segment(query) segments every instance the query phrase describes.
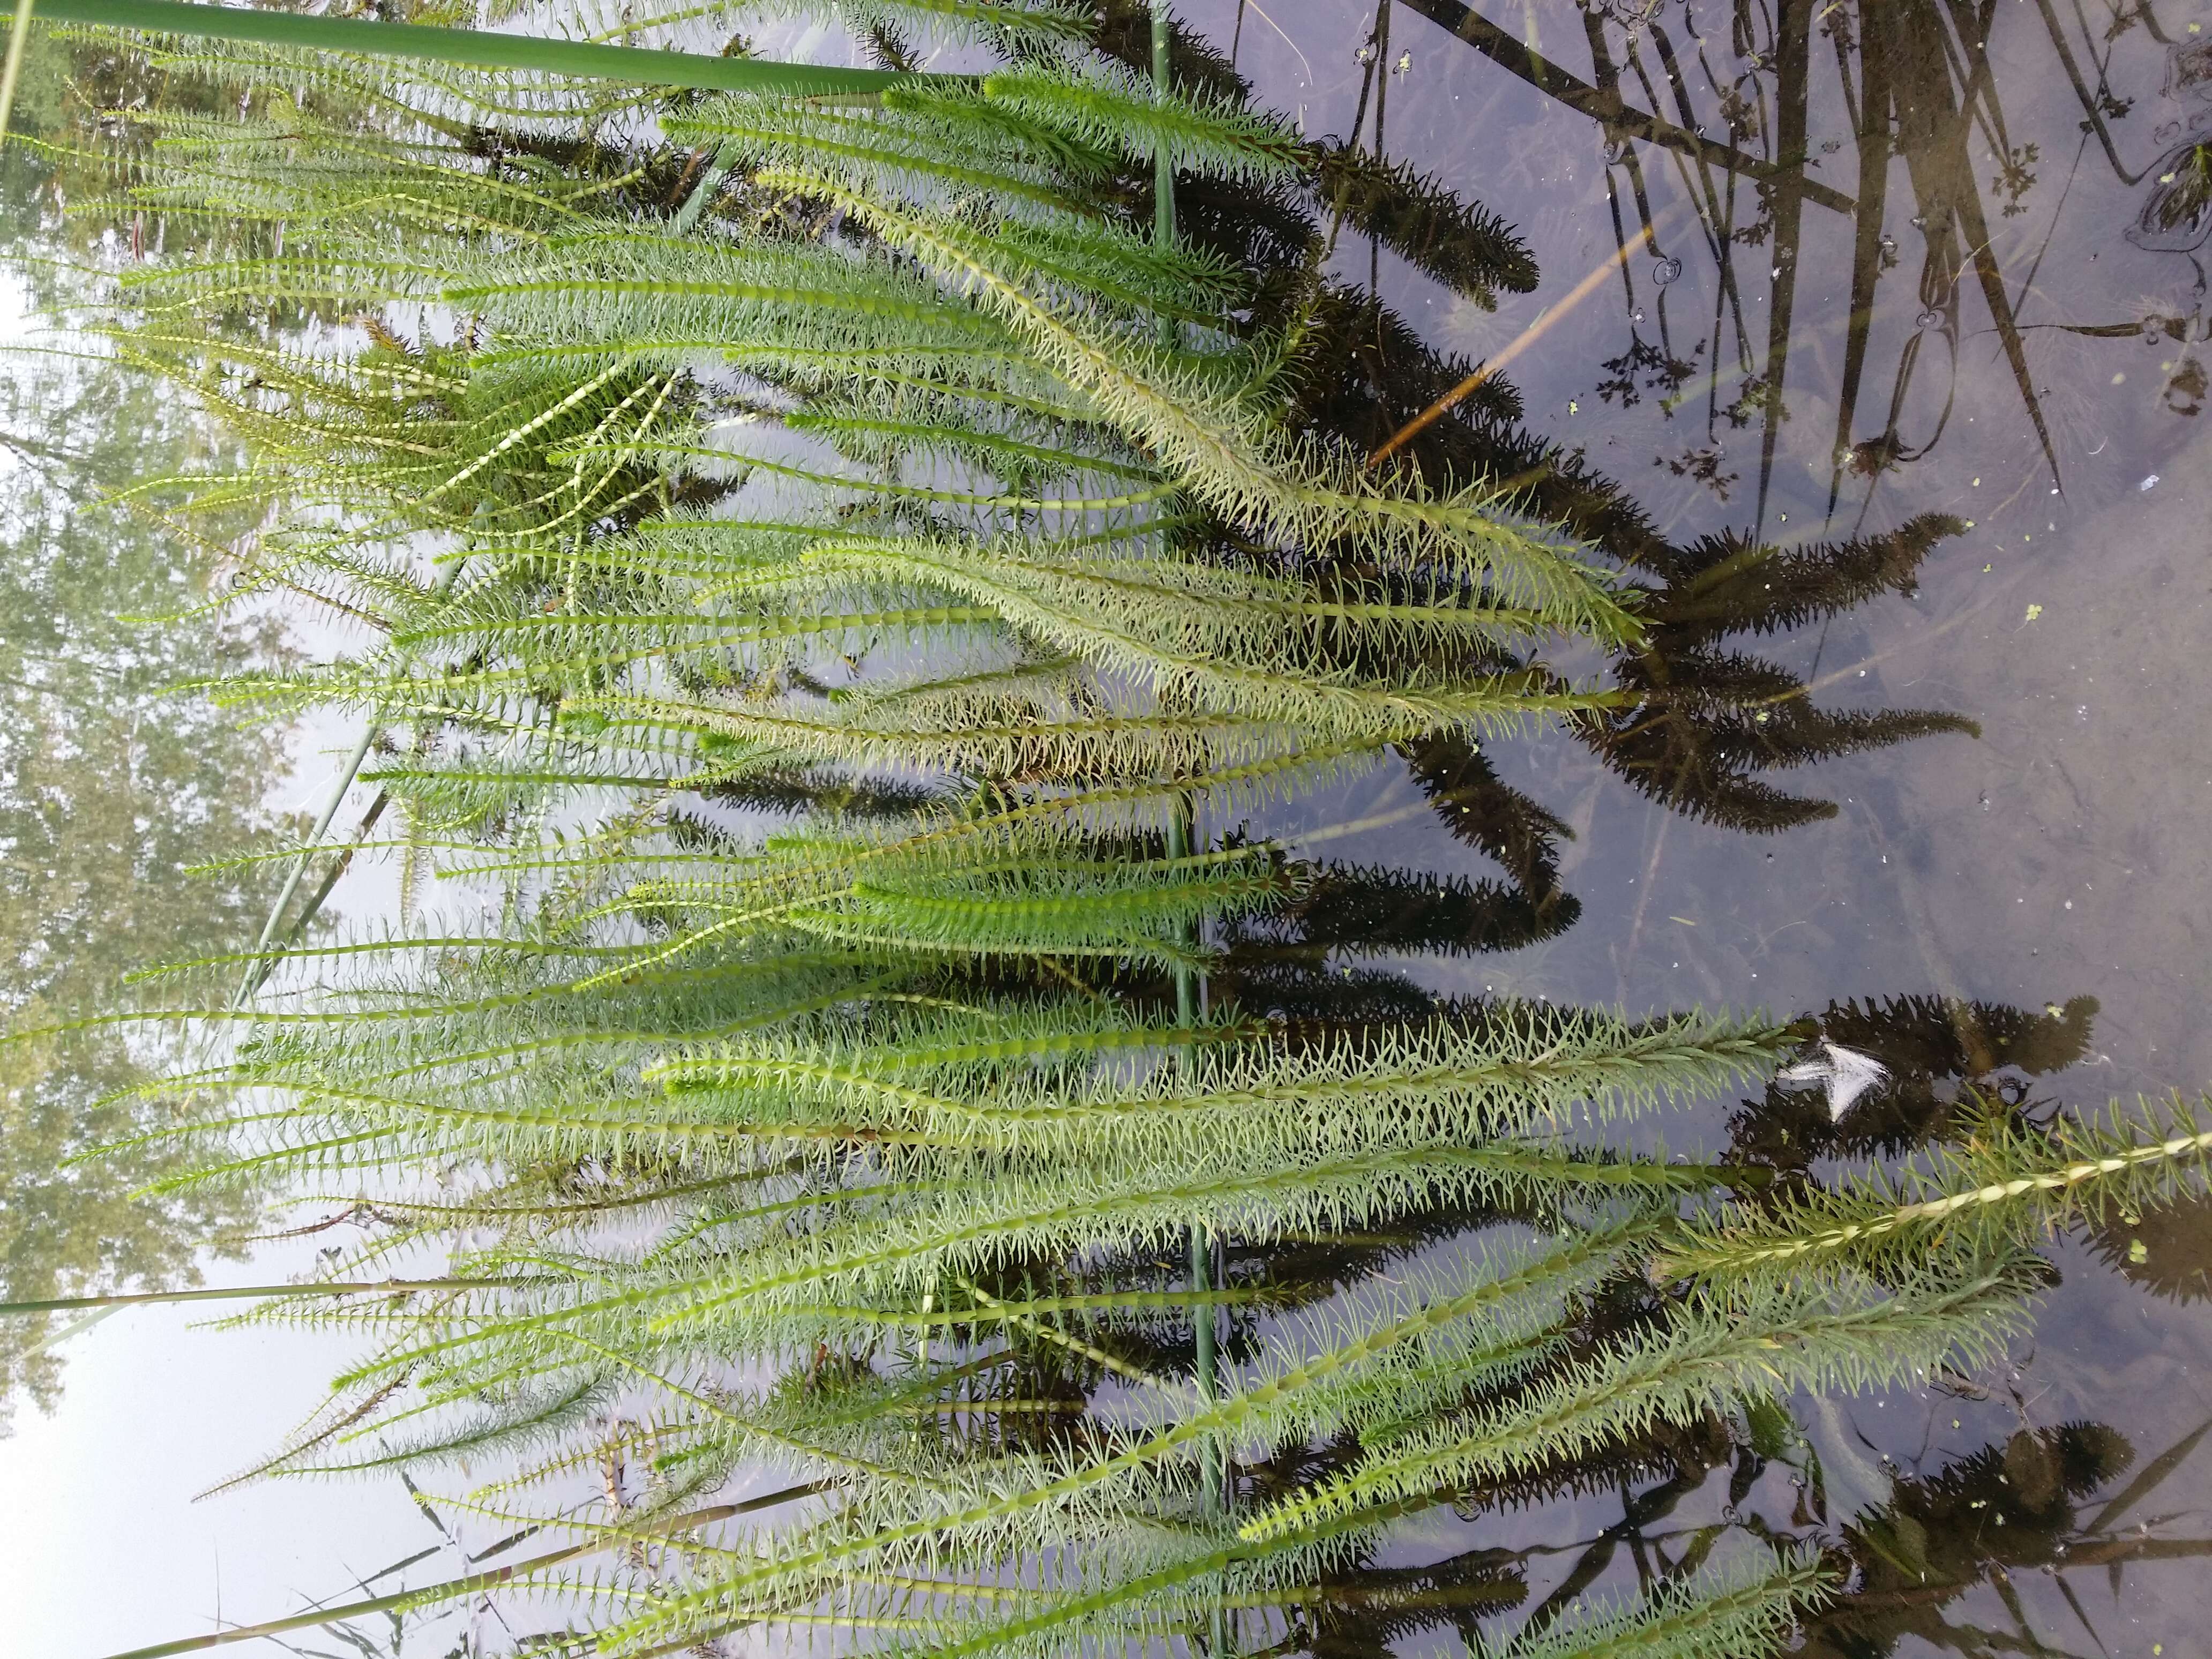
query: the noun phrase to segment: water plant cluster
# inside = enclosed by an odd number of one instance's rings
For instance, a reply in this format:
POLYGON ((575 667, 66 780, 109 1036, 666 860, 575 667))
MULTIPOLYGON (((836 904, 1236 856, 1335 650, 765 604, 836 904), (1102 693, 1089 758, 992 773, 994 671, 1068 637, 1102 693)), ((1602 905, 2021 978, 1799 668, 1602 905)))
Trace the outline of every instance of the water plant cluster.
POLYGON ((368 726, 368 849, 489 896, 477 918, 343 936, 303 926, 313 883, 253 947, 178 965, 125 1016, 206 1033, 176 1126, 198 1184, 274 1184, 361 1230, 313 1285, 247 1316, 356 1332, 363 1357, 256 1474, 392 1469, 548 1547, 412 1599, 502 1595, 532 1652, 689 1651, 732 1634, 900 1654, 1368 1651, 1438 1621, 1519 1659, 1769 1652, 1838 1583, 1818 1553, 1786 1547, 1698 1564, 1639 1599, 1552 1607, 1514 1629, 1512 1581, 1476 1565, 1390 1566, 1393 1540, 1447 1506, 1467 1522, 1606 1481, 1724 1420, 1769 1439, 1793 1392, 1908 1386, 1985 1363, 2024 1327, 2051 1226, 2165 1198, 2195 1181, 2212 1125, 2179 1101, 2099 1121, 2030 1121, 1990 1097, 1948 1144, 1833 1184, 1750 1160, 1670 1157, 1654 1122, 1672 1103, 1772 1078, 1814 1035, 1808 1023, 1691 1010, 1638 1015, 1435 994, 1406 961, 1474 946, 1504 915, 1544 927, 1543 857, 1492 825, 1506 888, 1334 860, 1266 833, 1267 804, 1399 764, 1449 805, 1494 734, 1664 704, 1665 686, 1587 684, 1548 660, 1654 659, 1648 590, 1544 506, 1558 479, 1454 467, 1479 410, 1375 466, 1327 380, 1356 302, 1329 273, 1347 226, 1486 292, 1534 280, 1509 229, 1412 174, 1298 133, 1163 17, 930 0, 822 8, 896 68, 948 41, 978 72, 837 94, 653 94, 538 75, 392 68, 252 45, 201 48, 173 66, 250 88, 236 115, 129 114, 113 211, 156 222, 164 253, 119 278, 114 349, 191 389, 250 443, 244 468, 189 479, 199 513, 258 511, 238 591, 292 590, 354 619, 366 644, 324 667, 222 681, 222 699, 274 715, 337 706, 368 726))

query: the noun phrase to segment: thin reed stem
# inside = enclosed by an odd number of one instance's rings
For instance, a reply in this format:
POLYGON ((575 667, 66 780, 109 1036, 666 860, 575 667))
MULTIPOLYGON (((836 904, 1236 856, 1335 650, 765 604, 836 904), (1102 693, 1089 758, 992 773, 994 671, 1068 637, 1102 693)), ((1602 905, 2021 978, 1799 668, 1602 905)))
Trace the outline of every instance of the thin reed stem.
POLYGON ((616 81, 638 85, 811 97, 879 94, 889 88, 915 83, 964 82, 971 77, 784 63, 570 41, 521 34, 365 21, 174 0, 44 0, 38 14, 51 21, 130 29, 157 34, 204 37, 616 81))

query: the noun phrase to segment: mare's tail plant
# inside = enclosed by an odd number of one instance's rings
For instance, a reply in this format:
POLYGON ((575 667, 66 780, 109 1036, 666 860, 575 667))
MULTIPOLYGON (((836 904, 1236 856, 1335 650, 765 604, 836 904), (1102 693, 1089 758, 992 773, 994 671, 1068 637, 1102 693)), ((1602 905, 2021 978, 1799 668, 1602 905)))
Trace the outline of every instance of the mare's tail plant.
MULTIPOLYGON (((1437 763, 1533 717, 1607 706, 1530 660, 1553 641, 1632 641, 1638 621, 1587 550, 1509 510, 1508 485, 1379 472, 1296 413, 1314 308, 1260 299, 1239 263, 1146 231, 1152 178, 1376 204, 1395 185, 1317 153, 1230 91, 1160 88, 1087 46, 1066 11, 946 3, 852 9, 880 52, 946 19, 994 68, 830 99, 744 93, 673 101, 453 72, 422 91, 391 71, 252 47, 176 61, 258 85, 243 121, 147 115, 118 192, 182 250, 125 276, 112 332, 120 355, 189 385, 252 444, 243 470, 190 480, 202 508, 260 506, 240 589, 295 589, 352 617, 372 643, 318 671, 217 687, 239 704, 354 710, 408 855, 483 896, 482 916, 214 955, 151 980, 133 1014, 210 1032, 176 1139, 197 1155, 186 1183, 275 1182, 363 1226, 331 1282, 380 1289, 274 1301, 257 1316, 357 1332, 366 1352, 258 1473, 466 1472, 462 1510, 562 1538, 502 1581, 545 1650, 643 1656, 748 1631, 899 1654, 1296 1649, 1358 1603, 1347 1586, 1407 1516, 1568 1489, 1652 1428, 1700 1423, 1780 1390, 1908 1383, 1996 1352, 2039 1281, 2029 1230, 1977 1224, 1925 1259, 1816 1243, 1788 1271, 1737 1271, 1720 1255, 1820 1221, 1760 1202, 1746 1171, 1629 1149, 1613 1127, 1672 1100, 1767 1076, 1802 1034, 1763 1017, 1626 1015, 1405 995, 1396 1018, 1328 1017, 1331 951, 1455 949, 1441 926, 1364 931, 1343 896, 1381 890, 1381 873, 1305 860, 1241 822, 1250 804, 1401 749, 1437 763), (1190 994, 1232 939, 1273 941, 1282 1010, 1190 994), (242 968, 267 986, 236 1006, 223 994, 242 968)), ((1633 1605, 1522 1632, 1516 1655, 1765 1652, 1829 1579, 1794 1553, 1726 1562, 1633 1605)))

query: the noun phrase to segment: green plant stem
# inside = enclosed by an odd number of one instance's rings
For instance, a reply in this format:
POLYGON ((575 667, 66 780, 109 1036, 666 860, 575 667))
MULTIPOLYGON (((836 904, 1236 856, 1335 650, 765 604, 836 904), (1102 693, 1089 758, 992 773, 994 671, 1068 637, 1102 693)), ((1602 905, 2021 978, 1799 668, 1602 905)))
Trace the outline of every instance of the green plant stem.
MULTIPOLYGON (((1194 1380, 1200 1401, 1212 1402, 1217 1388, 1216 1315, 1212 1305, 1202 1303, 1194 1310, 1194 1380)), ((1176 234, 1173 161, 1167 144, 1162 143, 1156 151, 1154 240, 1163 249, 1173 246, 1176 234)), ((1157 96, 1164 100, 1170 88, 1171 22, 1165 0, 1155 0, 1151 10, 1152 70, 1157 96)), ((1203 1297, 1211 1286, 1212 1237, 1203 1223, 1191 1228, 1188 1244, 1189 1287, 1194 1296, 1203 1297)), ((1178 860, 1190 856, 1193 839, 1193 805, 1188 794, 1178 796, 1169 825, 1169 857, 1178 860)), ((1197 979, 1188 964, 1179 962, 1174 969, 1179 1024, 1188 1030, 1197 1018, 1197 979)), ((1218 1458, 1208 1456, 1203 1463, 1204 1501, 1208 1514, 1219 1514, 1223 1506, 1223 1471, 1218 1458)), ((1176 337, 1176 324, 1164 316, 1158 324, 1163 344, 1173 345, 1176 337)), ((1195 1068, 1193 1051, 1187 1046, 1179 1051, 1179 1066, 1187 1079, 1195 1068)))
MULTIPOLYGON (((1216 1395, 1217 1378, 1215 1310, 1210 1304, 1202 1302, 1194 1309, 1194 1380, 1200 1401, 1210 1403, 1216 1395)), ((1188 1249, 1190 1293, 1202 1298, 1211 1287, 1212 1237, 1202 1222, 1191 1227, 1188 1249)), ((1187 794, 1178 796, 1170 818, 1167 850, 1170 860, 1191 856, 1194 825, 1192 799, 1187 794)), ((1198 1017, 1199 976, 1186 961, 1178 961, 1174 969, 1179 1026, 1191 1030, 1198 1017)), ((1208 1458, 1204 1464, 1205 1500, 1208 1513, 1219 1513, 1222 1497, 1222 1472, 1217 1461, 1208 1458)), ((1188 1081, 1196 1067, 1194 1052, 1188 1043, 1177 1050, 1177 1066, 1188 1081)), ((1192 945, 1194 929, 1185 923, 1180 944, 1192 945)))
POLYGON ((732 171, 732 162, 726 158, 727 147, 718 145, 710 157, 696 185, 675 217, 672 228, 678 234, 689 234, 694 228, 732 171))
POLYGON ((655 86, 803 96, 877 94, 892 86, 919 81, 955 81, 970 77, 791 64, 554 40, 520 34, 366 21, 172 0, 43 0, 38 13, 46 20, 170 34, 251 41, 333 52, 438 61, 485 68, 519 70, 655 86))
MULTIPOLYGON (((1173 162, 1168 148, 1164 143, 1157 149, 1155 158, 1155 240, 1164 246, 1173 244, 1176 235, 1173 162)), ((1168 96, 1171 81, 1170 58, 1171 21, 1164 0, 1155 0, 1151 14, 1152 36, 1152 72, 1158 97, 1164 100, 1168 96)))
MULTIPOLYGON (((1166 143, 1160 144, 1155 152, 1155 242, 1164 249, 1174 246, 1176 235, 1173 162, 1166 143)), ((1171 82, 1170 56, 1171 28, 1165 0, 1155 0, 1152 9, 1152 71, 1157 95, 1164 100, 1168 95, 1171 82)), ((1178 334, 1174 320, 1163 316, 1158 325, 1163 345, 1174 345, 1178 334)))
MULTIPOLYGON (((388 790, 380 790, 363 815, 352 842, 342 850, 307 903, 297 922, 283 939, 288 951, 317 914, 349 868, 353 857, 375 826, 391 799, 388 790)), ((268 958, 258 964, 258 974, 251 988, 257 991, 276 964, 276 958, 268 958)))
MULTIPOLYGON (((233 1002, 233 1010, 240 1009, 267 980, 276 965, 276 957, 267 954, 276 942, 284 913, 366 759, 381 724, 373 717, 349 758, 307 843, 270 909, 233 1002)), ((285 948, 308 927, 350 863, 354 853, 378 820, 388 801, 388 792, 380 790, 362 817, 352 845, 347 848, 284 937, 285 948)), ((457 583, 465 562, 456 560, 441 579, 434 593, 442 599, 457 583)))
POLYGON ((672 1534, 817 1494, 836 1485, 823 1480, 788 1487, 749 1500, 704 1509, 623 1529, 607 1529, 581 1542, 498 1569, 342 1606, 319 1608, 252 1626, 237 1627, 111 1656, 111 1659, 161 1659, 244 1641, 255 1640, 382 1612, 396 1612, 416 1605, 473 1595, 514 1580, 520 1575, 621 1546, 642 1537, 672 1534))
POLYGON ((4 137, 11 113, 28 37, 28 26, 33 15, 33 0, 19 0, 10 30, 10 38, 3 70, 0 71, 0 139, 4 137))
POLYGON ((296 1297, 382 1294, 509 1286, 514 1281, 503 1279, 450 1279, 195 1288, 161 1291, 126 1292, 87 1297, 0 1303, 0 1317, 149 1304, 296 1297))
MULTIPOLYGON (((240 1008, 266 979, 274 964, 263 957, 276 937, 283 918, 362 767, 380 727, 373 719, 362 733, 293 868, 272 904, 254 947, 255 960, 248 963, 232 1006, 240 1008)), ((303 927, 311 918, 313 906, 298 924, 303 927)))

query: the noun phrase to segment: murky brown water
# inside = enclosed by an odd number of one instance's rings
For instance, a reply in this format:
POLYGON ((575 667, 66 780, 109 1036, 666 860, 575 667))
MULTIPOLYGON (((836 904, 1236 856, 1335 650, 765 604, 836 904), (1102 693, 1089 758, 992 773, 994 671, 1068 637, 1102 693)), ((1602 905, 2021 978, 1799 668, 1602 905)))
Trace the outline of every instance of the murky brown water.
MULTIPOLYGON (((1778 1090, 1712 1117, 1707 1136, 1778 1159, 1895 1149, 1940 1127, 1968 1083, 2038 1111, 2212 1082, 2202 975, 2212 902, 2212 756, 2194 708, 2207 611, 2207 235, 2212 235, 2212 9, 2047 0, 1464 4, 1458 0, 1206 0, 1189 21, 1306 132, 1379 144, 1517 229, 1542 279, 1487 310, 1346 232, 1335 257, 1435 347, 1477 362, 1515 353, 1488 396, 1496 455, 1566 446, 1581 476, 1540 486, 1659 591, 1652 656, 1609 670, 1626 685, 1716 688, 1704 712, 1655 698, 1572 741, 1555 732, 1383 773, 1299 812, 1309 828, 1366 824, 1328 851, 1467 881, 1466 939, 1486 946, 1413 969, 1430 986, 1647 1006, 1761 1001, 1885 1060, 1896 1079, 1834 1136, 1814 1098, 1778 1090), (1493 830, 1444 836, 1455 789, 1493 830)), ((1524 1577, 1516 1622, 1548 1598, 1670 1572, 1735 1528, 1841 1542, 1857 1568, 1853 1597, 1806 1638, 1814 1653, 2211 1654, 2212 1453, 2212 1213, 2200 1209, 2057 1244, 2063 1278, 2014 1366, 1930 1395, 1799 1406, 1820 1468, 1800 1445, 1680 1449, 1578 1501, 1409 1534, 1398 1559, 1431 1587, 1524 1577)), ((1410 965, 1369 951, 1355 972, 1410 965)))

